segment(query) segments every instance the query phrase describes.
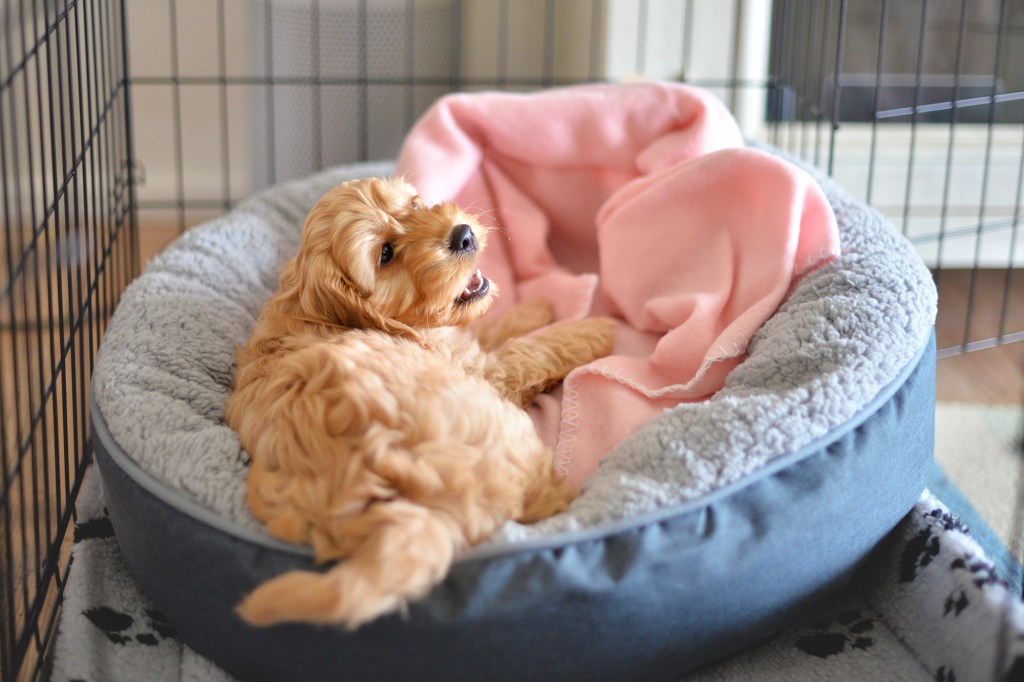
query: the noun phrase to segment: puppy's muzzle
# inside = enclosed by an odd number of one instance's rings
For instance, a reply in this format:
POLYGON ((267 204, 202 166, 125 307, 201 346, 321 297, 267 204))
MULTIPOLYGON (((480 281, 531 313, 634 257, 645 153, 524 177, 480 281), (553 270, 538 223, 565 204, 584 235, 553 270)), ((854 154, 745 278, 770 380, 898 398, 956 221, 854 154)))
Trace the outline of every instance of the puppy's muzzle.
POLYGON ((469 225, 465 224, 461 224, 454 227, 450 238, 449 247, 450 251, 456 254, 470 254, 476 252, 478 248, 478 244, 475 236, 469 225))

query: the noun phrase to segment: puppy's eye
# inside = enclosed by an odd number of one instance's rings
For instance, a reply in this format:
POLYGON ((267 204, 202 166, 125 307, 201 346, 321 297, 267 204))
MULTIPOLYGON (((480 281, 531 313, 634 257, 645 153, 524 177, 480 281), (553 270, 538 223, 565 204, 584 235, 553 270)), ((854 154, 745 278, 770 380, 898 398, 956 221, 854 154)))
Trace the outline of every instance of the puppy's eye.
POLYGON ((380 265, 386 265, 392 261, 394 257, 394 249, 392 243, 385 243, 381 249, 380 260, 380 265))
POLYGON ((411 204, 411 208, 414 210, 418 210, 421 208, 421 204, 418 197, 412 200, 411 204))

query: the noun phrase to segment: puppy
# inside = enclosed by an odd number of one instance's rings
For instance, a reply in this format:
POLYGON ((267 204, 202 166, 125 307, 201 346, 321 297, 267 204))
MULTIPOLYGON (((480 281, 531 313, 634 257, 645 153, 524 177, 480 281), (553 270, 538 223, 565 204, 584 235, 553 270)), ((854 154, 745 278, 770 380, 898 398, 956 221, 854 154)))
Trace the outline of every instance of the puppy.
POLYGON ((239 350, 235 386, 226 406, 226 419, 252 458, 247 503, 271 534, 288 541, 312 545, 317 562, 341 560, 324 573, 293 571, 268 581, 247 596, 237 610, 246 621, 261 626, 290 621, 338 623, 352 629, 422 596, 443 579, 457 553, 483 540, 508 518, 530 523, 565 509, 574 491, 554 472, 552 451, 541 443, 525 410, 536 395, 558 383, 572 369, 611 352, 615 322, 605 318, 551 324, 551 309, 538 302, 523 304, 497 319, 469 327, 489 309, 497 289, 478 269, 477 258, 487 242, 487 229, 452 203, 424 206, 411 186, 400 180, 367 179, 349 182, 330 190, 315 206, 304 224, 298 253, 282 272, 279 289, 263 310, 247 348, 239 350))

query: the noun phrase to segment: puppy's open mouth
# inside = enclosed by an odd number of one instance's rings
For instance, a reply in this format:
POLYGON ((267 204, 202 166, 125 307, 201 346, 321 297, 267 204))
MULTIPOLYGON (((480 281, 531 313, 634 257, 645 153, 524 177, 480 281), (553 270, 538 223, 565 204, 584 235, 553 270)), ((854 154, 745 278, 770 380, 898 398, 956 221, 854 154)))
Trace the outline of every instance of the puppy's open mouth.
POLYGON ((457 303, 467 303, 485 296, 489 290, 489 282, 481 273, 479 268, 472 276, 464 289, 456 300, 457 303))

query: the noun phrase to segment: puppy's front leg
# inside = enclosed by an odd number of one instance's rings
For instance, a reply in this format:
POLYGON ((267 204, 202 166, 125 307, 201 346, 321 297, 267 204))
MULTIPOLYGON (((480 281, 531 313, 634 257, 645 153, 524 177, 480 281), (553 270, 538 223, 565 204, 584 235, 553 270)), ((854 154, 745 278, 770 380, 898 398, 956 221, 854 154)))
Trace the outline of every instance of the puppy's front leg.
POLYGON ((616 322, 609 318, 590 318, 561 322, 528 337, 512 339, 488 356, 485 371, 486 378, 507 399, 524 408, 529 406, 536 395, 556 385, 573 369, 609 354, 614 344, 616 322))

